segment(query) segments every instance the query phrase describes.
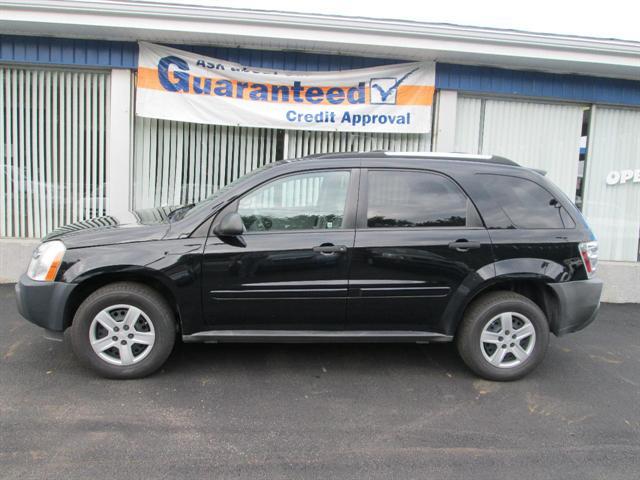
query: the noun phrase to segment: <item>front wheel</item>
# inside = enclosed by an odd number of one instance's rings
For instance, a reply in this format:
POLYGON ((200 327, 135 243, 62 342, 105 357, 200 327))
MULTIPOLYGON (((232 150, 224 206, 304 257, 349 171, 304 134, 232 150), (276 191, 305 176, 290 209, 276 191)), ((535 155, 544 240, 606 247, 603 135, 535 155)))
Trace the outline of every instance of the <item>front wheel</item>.
POLYGON ((459 354, 470 369, 483 378, 498 381, 509 381, 521 378, 537 367, 543 359, 549 342, 549 327, 545 314, 533 301, 517 293, 504 291, 490 293, 474 301, 466 311, 456 339, 459 354))
POLYGON ((140 284, 125 282, 119 282, 102 287, 91 294, 79 307, 74 317, 71 329, 71 343, 76 356, 86 365, 104 377, 125 379, 143 377, 152 373, 162 366, 173 349, 176 333, 174 315, 164 299, 154 290, 140 284))

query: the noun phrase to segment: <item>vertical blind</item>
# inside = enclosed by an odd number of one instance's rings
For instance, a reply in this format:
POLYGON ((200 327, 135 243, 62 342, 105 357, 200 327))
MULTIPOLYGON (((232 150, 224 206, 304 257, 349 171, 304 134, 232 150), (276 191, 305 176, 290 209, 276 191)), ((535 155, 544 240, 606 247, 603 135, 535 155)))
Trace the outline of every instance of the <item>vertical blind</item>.
POLYGON ((232 181, 250 171, 277 160, 278 131, 273 129, 234 127, 188 123, 136 117, 133 182, 134 208, 140 208, 193 203, 205 198, 232 181))
POLYGON ((0 236, 24 238, 41 237, 60 225, 104 214, 105 208, 105 149, 106 109, 109 78, 108 73, 0 67, 0 236))
POLYGON ((394 151, 430 151, 430 136, 426 134, 401 134, 361 132, 363 133, 289 130, 286 134, 287 150, 287 158, 298 158, 314 154, 340 152, 363 152, 379 150, 394 151))
POLYGON ((313 154, 339 152, 363 152, 375 150, 408 151, 423 151, 429 149, 430 135, 330 132, 282 130, 197 124, 136 117, 133 181, 134 207, 138 209, 197 202, 244 174, 264 165, 284 158, 297 158, 313 154))
POLYGON ((483 100, 479 98, 474 98, 459 96, 457 103, 455 134, 455 144, 454 151, 458 152, 473 153, 479 153, 482 147, 480 141, 480 137, 483 113, 483 100))
POLYGON ((527 167, 545 170, 549 178, 553 181, 573 200, 575 197, 581 132, 584 107, 577 105, 544 103, 508 100, 468 98, 462 97, 458 101, 456 120, 455 151, 473 153, 503 155, 527 167))
POLYGON ((606 179, 609 171, 632 170, 640 169, 640 110, 609 108, 597 106, 592 113, 587 157, 584 211, 586 217, 599 240, 600 256, 603 260, 635 261, 639 260, 640 210, 640 184, 629 181, 623 184, 608 185, 606 179))

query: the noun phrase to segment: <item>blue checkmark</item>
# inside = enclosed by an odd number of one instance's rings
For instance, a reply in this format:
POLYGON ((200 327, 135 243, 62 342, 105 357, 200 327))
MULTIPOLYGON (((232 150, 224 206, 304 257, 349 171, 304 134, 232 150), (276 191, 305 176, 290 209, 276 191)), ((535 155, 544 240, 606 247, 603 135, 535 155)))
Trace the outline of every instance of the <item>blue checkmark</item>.
POLYGON ((397 89, 401 83, 413 73, 419 69, 415 68, 396 81, 391 87, 386 90, 378 84, 372 84, 370 88, 374 88, 379 91, 382 102, 386 102, 387 98, 393 93, 393 91, 397 89))

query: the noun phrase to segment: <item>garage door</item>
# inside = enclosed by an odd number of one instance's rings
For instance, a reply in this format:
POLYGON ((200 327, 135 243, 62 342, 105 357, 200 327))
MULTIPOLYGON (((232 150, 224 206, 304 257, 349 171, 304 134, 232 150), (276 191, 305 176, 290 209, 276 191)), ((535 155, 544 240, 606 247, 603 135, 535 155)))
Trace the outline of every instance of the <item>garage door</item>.
POLYGON ((455 150, 459 152, 501 155, 509 158, 524 166, 545 170, 549 178, 557 184, 573 201, 575 197, 580 143, 584 107, 579 105, 529 102, 501 99, 488 99, 459 96, 457 105, 455 145, 455 150))

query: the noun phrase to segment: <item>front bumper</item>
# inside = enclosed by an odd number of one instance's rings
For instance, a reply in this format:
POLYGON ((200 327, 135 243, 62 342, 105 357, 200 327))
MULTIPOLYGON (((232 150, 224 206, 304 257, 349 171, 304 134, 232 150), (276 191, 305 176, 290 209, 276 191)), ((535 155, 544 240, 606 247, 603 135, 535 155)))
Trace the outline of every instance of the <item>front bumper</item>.
POLYGON ((68 283, 58 282, 49 282, 33 281, 23 273, 15 287, 18 311, 24 317, 31 322, 48 330, 55 332, 62 332, 65 328, 65 313, 70 295, 77 285, 68 283))
POLYGON ((603 283, 599 278, 593 278, 588 280, 551 284, 549 286, 555 293, 558 300, 558 313, 552 321, 550 327, 551 331, 557 336, 561 336, 565 334, 581 330, 594 321, 597 315, 599 309, 603 283))

